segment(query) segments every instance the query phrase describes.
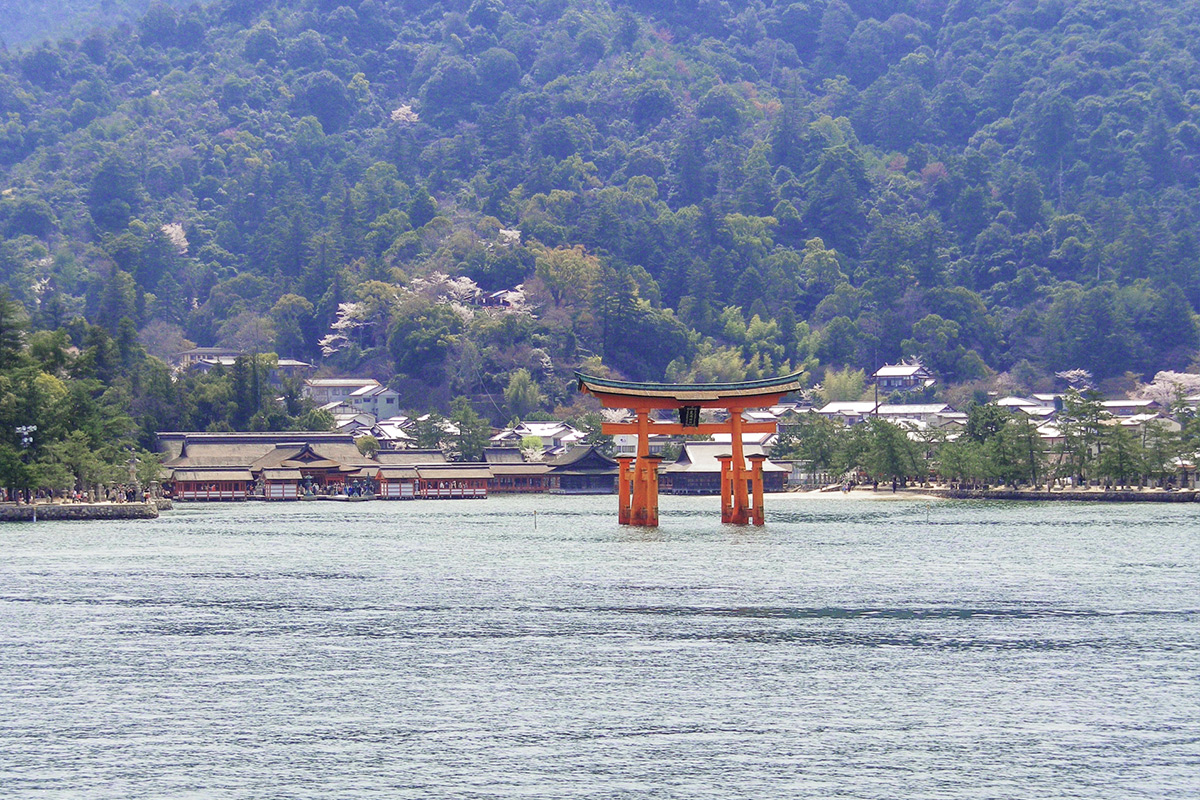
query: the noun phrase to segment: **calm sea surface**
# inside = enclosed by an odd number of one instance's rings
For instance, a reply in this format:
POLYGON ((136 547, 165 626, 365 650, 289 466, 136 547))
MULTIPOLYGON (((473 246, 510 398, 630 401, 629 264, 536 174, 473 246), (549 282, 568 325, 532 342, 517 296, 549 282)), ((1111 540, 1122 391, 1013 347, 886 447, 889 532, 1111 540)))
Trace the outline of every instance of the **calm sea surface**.
POLYGON ((0 528, 0 792, 4 798, 1182 798, 1200 796, 1200 505, 967 504, 769 497, 767 528, 722 527, 714 499, 663 498, 662 528, 645 532, 615 525, 615 498, 540 497, 449 502, 184 506, 154 522, 10 524, 0 528))

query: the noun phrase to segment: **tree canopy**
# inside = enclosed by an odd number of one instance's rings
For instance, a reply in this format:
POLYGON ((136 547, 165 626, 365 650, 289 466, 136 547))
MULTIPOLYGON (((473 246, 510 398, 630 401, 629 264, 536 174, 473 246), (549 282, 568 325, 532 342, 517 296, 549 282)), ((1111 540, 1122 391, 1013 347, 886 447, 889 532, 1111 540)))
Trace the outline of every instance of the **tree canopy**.
MULTIPOLYGON (((319 361, 331 371, 370 374, 396 387, 410 404, 449 414, 455 396, 496 417, 534 401, 547 410, 571 403, 571 371, 590 358, 629 378, 743 379, 799 368, 843 376, 916 356, 944 382, 967 383, 1005 372, 1031 389, 1050 385, 1056 372, 1085 368, 1102 381, 1188 368, 1197 357, 1200 292, 1200 77, 1194 43, 1200 36, 1200 0, 925 3, 809 2, 412 1, 219 0, 206 5, 154 3, 131 25, 93 28, 80 38, 10 41, 0 60, 0 278, 27 313, 30 330, 65 331, 69 347, 94 352, 97 325, 112 340, 186 341, 319 361)), ((286 424, 242 399, 204 398, 234 426, 286 424)), ((137 372, 100 356, 92 368, 102 386, 137 372)), ((127 388, 126 409, 155 404, 138 380, 127 388)), ((138 412, 138 426, 164 422, 138 412)))

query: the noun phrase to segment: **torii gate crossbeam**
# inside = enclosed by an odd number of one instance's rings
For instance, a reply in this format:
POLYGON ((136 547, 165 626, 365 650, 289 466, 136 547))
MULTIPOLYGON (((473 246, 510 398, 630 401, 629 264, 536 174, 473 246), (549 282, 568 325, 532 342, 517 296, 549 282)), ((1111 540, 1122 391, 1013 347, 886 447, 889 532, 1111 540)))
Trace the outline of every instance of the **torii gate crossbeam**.
POLYGON ((762 477, 763 456, 751 456, 752 467, 747 469, 742 437, 744 433, 776 432, 775 422, 747 422, 741 416, 745 410, 775 405, 784 395, 801 389, 801 373, 770 379, 743 382, 687 385, 618 381, 575 373, 580 391, 596 396, 604 407, 628 409, 635 414, 635 422, 603 423, 602 432, 606 434, 637 434, 636 457, 619 457, 619 523, 645 526, 658 526, 658 467, 661 457, 649 455, 650 434, 727 433, 731 434, 731 454, 719 457, 721 465, 722 522, 764 525, 762 477), (722 423, 699 423, 699 411, 705 408, 720 408, 729 412, 729 420, 722 423), (676 410, 679 414, 679 422, 652 422, 649 415, 655 410, 676 410))

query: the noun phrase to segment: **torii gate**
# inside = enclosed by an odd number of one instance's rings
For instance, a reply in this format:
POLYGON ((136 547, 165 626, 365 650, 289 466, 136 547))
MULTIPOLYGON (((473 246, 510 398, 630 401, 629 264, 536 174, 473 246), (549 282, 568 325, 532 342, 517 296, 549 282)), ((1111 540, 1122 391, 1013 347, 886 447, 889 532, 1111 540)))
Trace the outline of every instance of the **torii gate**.
POLYGON ((752 469, 746 470, 742 433, 774 433, 776 422, 747 422, 741 418, 746 409, 761 408, 776 404, 784 395, 801 389, 801 373, 755 381, 690 385, 628 382, 595 377, 576 372, 579 390, 594 395, 605 408, 631 409, 636 415, 636 422, 603 423, 602 432, 609 435, 637 433, 637 457, 619 456, 619 523, 651 527, 658 525, 658 466, 662 459, 649 453, 649 434, 731 433, 731 454, 720 456, 722 522, 764 525, 762 466, 765 456, 751 456, 752 469), (701 408, 720 408, 729 411, 729 420, 722 423, 700 423, 701 408), (651 422, 650 411, 670 408, 679 412, 679 422, 651 422))

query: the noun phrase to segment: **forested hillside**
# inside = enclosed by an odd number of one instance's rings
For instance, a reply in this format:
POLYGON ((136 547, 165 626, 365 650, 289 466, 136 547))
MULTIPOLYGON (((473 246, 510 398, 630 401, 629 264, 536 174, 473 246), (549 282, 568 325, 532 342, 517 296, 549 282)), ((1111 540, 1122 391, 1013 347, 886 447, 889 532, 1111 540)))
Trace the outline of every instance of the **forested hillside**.
MULTIPOLYGON (((916 356, 949 384, 1005 374, 1015 388, 1046 388, 1057 370, 1087 369, 1099 380, 1187 367, 1197 358, 1200 288, 1200 1, 842 2, 601 1, 221 0, 206 6, 155 5, 137 24, 6 52, 0 60, 0 272, 36 329, 63 330, 81 350, 84 335, 131 336, 158 356, 194 341, 317 361, 329 372, 370 374, 392 384, 414 408, 449 408, 451 397, 496 398, 480 410, 502 419, 504 392, 519 369, 533 376, 532 400, 546 411, 574 400, 570 371, 582 364, 637 379, 738 379, 803 367, 818 381, 827 367, 873 367, 916 356), (486 293, 521 286, 509 305, 485 308, 471 301, 476 284, 486 293)), ((226 424, 185 397, 141 404, 142 428, 226 424)))
MULTIPOLYGON (((0 0, 0 19, 4 23, 0 28, 0 45, 9 48, 23 47, 46 40, 85 33, 93 27, 135 23, 142 17, 152 4, 152 0, 0 0)), ((190 0, 166 0, 170 4, 181 8, 190 4, 190 0)))

